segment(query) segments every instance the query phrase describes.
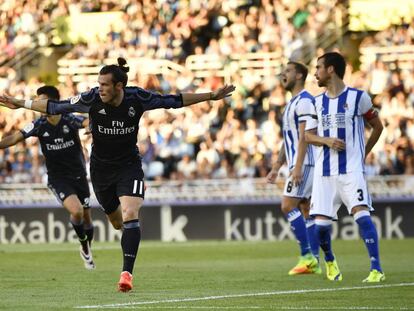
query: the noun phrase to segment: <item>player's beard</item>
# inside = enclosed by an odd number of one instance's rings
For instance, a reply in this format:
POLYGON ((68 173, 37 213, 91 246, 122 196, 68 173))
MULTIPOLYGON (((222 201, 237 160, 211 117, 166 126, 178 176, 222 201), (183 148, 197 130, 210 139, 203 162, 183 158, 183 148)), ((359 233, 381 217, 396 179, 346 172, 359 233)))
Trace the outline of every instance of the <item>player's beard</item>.
POLYGON ((288 82, 285 86, 285 90, 290 91, 292 91, 295 86, 295 81, 292 81, 288 82))
POLYGON ((326 87, 327 85, 327 79, 323 79, 319 78, 317 81, 317 83, 319 87, 326 87))
POLYGON ((116 97, 117 97, 117 95, 114 91, 110 96, 109 94, 105 96, 110 98, 106 101, 105 102, 103 101, 104 104, 113 105, 114 105, 116 97))

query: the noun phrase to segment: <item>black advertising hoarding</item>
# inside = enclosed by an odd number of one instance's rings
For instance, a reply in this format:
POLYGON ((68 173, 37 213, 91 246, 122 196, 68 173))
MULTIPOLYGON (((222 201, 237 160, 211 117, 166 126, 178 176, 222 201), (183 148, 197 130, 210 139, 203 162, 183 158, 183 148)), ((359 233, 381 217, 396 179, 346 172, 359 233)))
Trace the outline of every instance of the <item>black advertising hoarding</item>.
MULTIPOLYGON (((169 205, 159 206, 144 206, 141 211, 141 222, 143 238, 147 240, 180 241, 209 239, 224 240, 276 240, 293 239, 289 224, 282 215, 279 205, 262 204, 250 205, 221 205, 173 206, 169 205)), ((0 208, 0 244, 13 243, 58 243, 68 241, 78 241, 69 223, 69 213, 62 208, 37 208, 0 208)), ((414 225, 413 227, 414 211, 413 202, 383 202, 374 204, 376 211, 373 216, 380 237, 384 239, 414 237, 414 225)), ((99 210, 94 208, 92 213, 96 230, 96 241, 113 241, 120 239, 120 232, 113 229, 106 219, 105 214, 99 210)), ((333 237, 341 239, 358 239, 358 229, 352 217, 346 214, 346 208, 341 208, 338 221, 334 226, 333 237)))

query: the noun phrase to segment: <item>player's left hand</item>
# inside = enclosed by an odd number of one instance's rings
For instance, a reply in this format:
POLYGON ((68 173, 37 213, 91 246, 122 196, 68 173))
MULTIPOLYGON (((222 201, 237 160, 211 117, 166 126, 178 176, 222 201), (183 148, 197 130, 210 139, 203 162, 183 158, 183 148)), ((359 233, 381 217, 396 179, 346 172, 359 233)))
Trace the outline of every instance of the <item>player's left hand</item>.
POLYGON ((295 167, 291 173, 292 181, 295 186, 297 186, 301 183, 303 178, 302 169, 300 168, 295 166, 295 167))
POLYGON ((15 104, 15 100, 16 101, 18 100, 10 96, 6 95, 2 94, 4 95, 0 95, 0 105, 7 107, 11 109, 14 109, 21 108, 15 104))
POLYGON ((340 151, 342 151, 346 149, 346 142, 341 139, 333 137, 327 137, 326 140, 327 143, 326 144, 328 147, 339 152, 340 151))
POLYGON ((218 100, 222 99, 226 97, 230 97, 232 95, 231 93, 235 90, 235 86, 226 84, 221 88, 220 88, 213 92, 211 92, 211 100, 218 100))

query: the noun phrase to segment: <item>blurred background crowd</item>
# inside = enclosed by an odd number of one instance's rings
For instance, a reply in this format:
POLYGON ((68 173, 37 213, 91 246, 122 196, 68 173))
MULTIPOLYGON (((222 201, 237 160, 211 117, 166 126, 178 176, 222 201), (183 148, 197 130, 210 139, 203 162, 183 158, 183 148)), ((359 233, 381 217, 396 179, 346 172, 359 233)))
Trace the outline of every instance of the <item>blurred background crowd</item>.
MULTIPOLYGON (((312 0, 295 2, 279 0, 245 1, 194 0, 184 1, 166 1, 137 0, 103 1, 62 0, 56 1, 12 0, 0 3, 0 64, 18 55, 19 50, 30 47, 34 33, 40 41, 47 37, 51 22, 60 17, 89 12, 121 11, 122 19, 118 26, 91 40, 73 46, 65 56, 66 59, 101 59, 122 56, 126 59, 144 57, 170 60, 182 65, 189 55, 225 55, 265 52, 278 52, 286 59, 302 60, 310 56, 310 72, 306 86, 314 96, 323 91, 316 86, 314 76, 315 57, 324 51, 315 43, 329 27, 334 28, 339 14, 344 12, 344 1, 312 0)), ((141 120, 138 140, 147 179, 185 179, 265 177, 277 155, 282 142, 280 129, 283 110, 289 95, 283 89, 276 73, 265 78, 253 75, 243 75, 233 72, 230 81, 238 88, 231 98, 215 103, 204 103, 180 110, 158 110, 147 112, 141 120)), ((367 175, 414 174, 414 60, 403 66, 399 62, 377 59, 365 66, 349 65, 345 81, 351 86, 366 90, 372 97, 385 127, 379 142, 367 159, 367 175)), ((45 178, 44 160, 36 138, 31 138, 6 150, 0 150, 0 182, 12 183, 23 182, 42 182, 45 178)), ((210 76, 195 78, 190 72, 174 76, 142 74, 137 69, 137 74, 130 78, 130 84, 163 93, 199 92, 217 89, 228 81, 215 75, 213 70, 210 76)), ((414 23, 387 27, 381 31, 366 33, 356 50, 373 46, 390 47, 402 45, 414 45, 414 23)), ((0 90, 22 98, 34 97, 36 89, 44 84, 37 76, 22 79, 14 67, 2 66, 0 70, 0 90)), ((4 137, 22 128, 40 115, 23 109, 13 111, 0 108, 0 137, 4 137)), ((95 85, 85 81, 76 82, 69 77, 58 85, 62 98, 70 97, 95 85)), ((91 137, 80 132, 87 159, 90 150, 91 137)))

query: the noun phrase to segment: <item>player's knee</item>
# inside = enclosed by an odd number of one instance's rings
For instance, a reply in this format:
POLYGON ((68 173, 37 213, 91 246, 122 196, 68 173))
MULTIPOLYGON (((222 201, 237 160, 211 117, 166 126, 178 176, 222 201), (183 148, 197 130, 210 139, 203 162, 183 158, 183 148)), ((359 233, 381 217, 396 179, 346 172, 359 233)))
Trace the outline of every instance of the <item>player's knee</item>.
POLYGON ((126 221, 138 218, 139 210, 140 208, 136 206, 123 206, 122 209, 122 217, 124 221, 126 221))
POLYGON ((356 206, 351 209, 351 214, 354 215, 359 212, 363 211, 367 211, 369 214, 369 208, 367 206, 361 205, 360 206, 356 206))
POLYGON ((285 214, 289 213, 291 211, 295 208, 296 208, 295 204, 291 204, 291 202, 287 201, 283 201, 281 207, 282 212, 285 214))
POLYGON ((287 207, 289 206, 283 205, 282 204, 281 209, 284 215, 285 214, 286 214, 291 211, 291 208, 287 207))
POLYGON ((83 212, 80 210, 76 210, 71 213, 71 217, 75 220, 80 222, 81 221, 83 220, 83 212))
POLYGON ((116 221, 112 221, 111 223, 112 225, 115 230, 121 230, 123 226, 122 222, 116 221))
POLYGON ((112 226, 115 230, 119 230, 122 229, 123 225, 123 223, 122 218, 119 219, 116 217, 117 218, 113 217, 108 217, 108 219, 112 226))

